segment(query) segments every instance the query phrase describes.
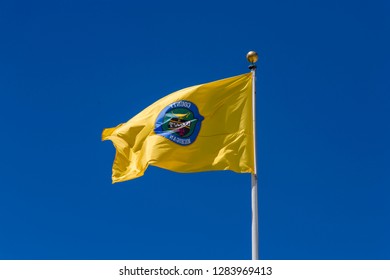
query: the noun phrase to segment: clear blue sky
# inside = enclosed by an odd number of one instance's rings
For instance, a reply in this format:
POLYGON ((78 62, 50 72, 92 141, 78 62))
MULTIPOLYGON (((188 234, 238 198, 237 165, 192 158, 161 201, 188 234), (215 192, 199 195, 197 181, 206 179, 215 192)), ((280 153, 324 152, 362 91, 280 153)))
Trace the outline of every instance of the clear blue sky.
POLYGON ((214 172, 179 174, 152 167, 139 179, 111 185, 111 168, 115 151, 110 142, 101 142, 101 130, 126 121, 150 104, 165 95, 182 88, 247 72, 246 52, 253 49, 259 53, 257 110, 260 222, 260 257, 266 259, 390 259, 390 38, 389 1, 283 1, 15 1, 0 2, 0 259, 251 259, 251 241, 250 175, 230 172, 214 172))

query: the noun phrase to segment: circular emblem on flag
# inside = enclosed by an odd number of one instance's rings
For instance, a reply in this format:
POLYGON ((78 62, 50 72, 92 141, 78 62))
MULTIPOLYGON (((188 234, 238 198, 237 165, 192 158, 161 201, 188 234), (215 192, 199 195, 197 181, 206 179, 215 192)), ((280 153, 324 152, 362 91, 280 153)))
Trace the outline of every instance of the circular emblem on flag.
POLYGON ((200 115, 199 111, 196 105, 189 101, 182 100, 177 102, 172 103, 163 109, 158 116, 155 125, 155 133, 160 135, 180 145, 184 146, 189 145, 195 141, 200 129, 204 117, 200 115))

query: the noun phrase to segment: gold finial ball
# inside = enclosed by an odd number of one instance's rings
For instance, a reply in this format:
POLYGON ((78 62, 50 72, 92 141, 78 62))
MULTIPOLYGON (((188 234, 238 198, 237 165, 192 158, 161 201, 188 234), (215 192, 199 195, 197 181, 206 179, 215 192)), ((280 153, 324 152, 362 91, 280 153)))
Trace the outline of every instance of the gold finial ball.
POLYGON ((246 56, 246 57, 249 62, 253 64, 257 62, 258 58, 258 54, 254 51, 249 51, 246 56))

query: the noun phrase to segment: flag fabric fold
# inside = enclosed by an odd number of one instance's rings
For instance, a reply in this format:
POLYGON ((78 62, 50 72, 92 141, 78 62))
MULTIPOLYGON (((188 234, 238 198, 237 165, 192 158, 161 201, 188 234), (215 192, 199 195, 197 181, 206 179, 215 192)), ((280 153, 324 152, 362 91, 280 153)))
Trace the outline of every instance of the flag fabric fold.
POLYGON ((216 170, 230 170, 240 173, 251 173, 254 169, 252 108, 252 77, 251 73, 185 88, 170 94, 155 102, 128 121, 113 128, 104 129, 101 140, 111 140, 116 149, 116 154, 112 169, 112 179, 113 183, 129 180, 142 176, 149 165, 155 166, 177 172, 196 172, 216 170))

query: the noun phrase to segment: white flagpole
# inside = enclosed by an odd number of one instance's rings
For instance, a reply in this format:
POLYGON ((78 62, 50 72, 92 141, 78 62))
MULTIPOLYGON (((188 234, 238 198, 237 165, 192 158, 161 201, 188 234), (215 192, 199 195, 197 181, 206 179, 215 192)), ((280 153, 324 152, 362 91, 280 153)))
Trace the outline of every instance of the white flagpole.
POLYGON ((252 74, 252 107, 253 129, 253 143, 254 165, 254 170, 251 176, 251 186, 252 208, 252 260, 259 260, 259 244, 258 221, 258 189, 257 168, 256 145, 256 83, 256 66, 255 64, 258 59, 257 53, 253 51, 249 51, 247 55, 247 59, 251 64, 249 68, 252 74))

